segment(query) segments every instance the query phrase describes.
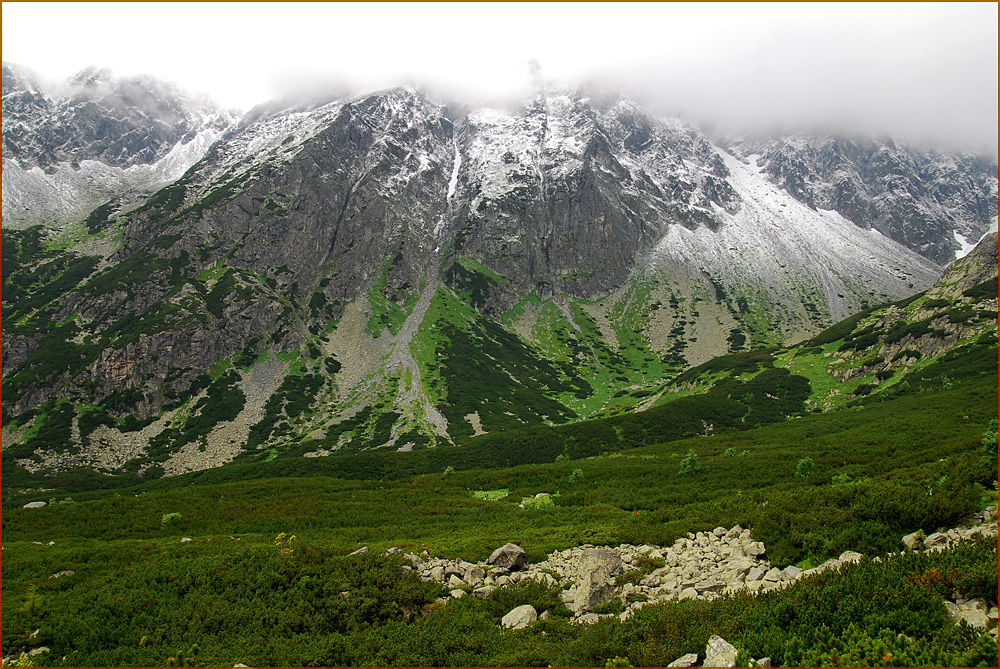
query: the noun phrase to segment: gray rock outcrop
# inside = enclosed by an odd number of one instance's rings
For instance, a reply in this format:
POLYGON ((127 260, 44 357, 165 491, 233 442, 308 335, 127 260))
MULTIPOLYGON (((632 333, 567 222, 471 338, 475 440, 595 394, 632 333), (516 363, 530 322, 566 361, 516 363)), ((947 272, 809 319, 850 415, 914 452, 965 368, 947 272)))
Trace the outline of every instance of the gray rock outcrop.
MULTIPOLYGON (((452 598, 470 592, 480 598, 487 596, 497 588, 531 579, 552 587, 560 587, 562 603, 574 613, 574 623, 589 623, 614 614, 595 615, 592 609, 620 598, 623 608, 620 618, 624 620, 646 605, 678 599, 712 599, 742 590, 758 593, 784 588, 798 580, 860 561, 863 555, 850 550, 807 571, 791 565, 781 570, 759 557, 765 554, 764 544, 753 540, 750 530, 736 526, 681 537, 671 546, 623 544, 614 548, 585 545, 551 553, 544 561, 529 565, 524 551, 512 542, 496 550, 485 563, 476 564, 461 560, 447 560, 409 553, 405 555, 422 579, 436 581, 452 591, 452 598), (645 566, 641 576, 628 576, 639 569, 639 563, 645 566), (649 561, 662 562, 662 566, 650 569, 649 561)), ((984 613, 979 606, 960 599, 948 605, 954 616, 964 616, 969 622, 987 620, 986 627, 996 629, 996 609, 984 613)), ((945 530, 942 534, 957 542, 981 532, 995 537, 996 525, 985 524, 957 530, 945 530)))

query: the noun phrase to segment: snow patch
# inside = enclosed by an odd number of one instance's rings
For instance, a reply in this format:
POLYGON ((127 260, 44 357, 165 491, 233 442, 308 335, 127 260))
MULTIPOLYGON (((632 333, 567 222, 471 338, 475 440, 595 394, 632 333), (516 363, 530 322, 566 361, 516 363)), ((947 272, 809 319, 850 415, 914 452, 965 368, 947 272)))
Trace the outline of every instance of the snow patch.
POLYGON ((959 244, 961 248, 955 251, 955 259, 963 258, 967 255, 974 249, 976 245, 969 242, 967 238, 956 230, 953 231, 954 238, 959 244))

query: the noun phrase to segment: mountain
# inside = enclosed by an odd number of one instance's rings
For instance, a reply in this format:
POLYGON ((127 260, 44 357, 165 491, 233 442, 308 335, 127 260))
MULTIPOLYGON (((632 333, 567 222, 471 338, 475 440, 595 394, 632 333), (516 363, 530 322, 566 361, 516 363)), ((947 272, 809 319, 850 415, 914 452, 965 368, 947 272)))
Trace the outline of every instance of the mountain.
MULTIPOLYGON (((995 371, 997 324, 997 232, 988 233, 969 254, 951 263, 936 284, 926 291, 897 302, 857 313, 798 345, 719 357, 689 370, 671 380, 651 406, 667 403, 678 394, 701 393, 718 394, 721 389, 733 398, 759 371, 771 369, 767 374, 787 383, 784 370, 808 382, 800 410, 826 411, 874 399, 884 400, 917 390, 949 385, 948 375, 975 376, 995 371)), ((784 399, 778 389, 766 394, 773 405, 784 399)))
POLYGON ((996 163, 983 157, 899 146, 890 139, 879 140, 833 135, 794 135, 777 139, 738 141, 726 144, 729 150, 747 161, 751 160, 788 193, 811 208, 836 211, 861 228, 873 229, 938 263, 945 264, 997 225, 996 163))
MULTIPOLYGON (((290 452, 320 456, 340 450, 421 448, 524 427, 552 425, 647 406, 671 378, 716 356, 804 341, 845 316, 931 288, 943 268, 921 235, 895 236, 803 194, 772 174, 769 153, 745 142, 721 148, 681 119, 656 119, 625 99, 549 88, 517 108, 459 111, 411 89, 391 89, 324 103, 272 103, 255 108, 226 130, 207 112, 199 136, 214 141, 181 176, 151 195, 120 179, 121 196, 93 195, 102 206, 21 230, 4 229, 4 446, 15 445, 18 462, 35 472, 83 465, 101 470, 174 474, 223 464, 235 458, 270 459, 290 452)), ((130 157, 101 144, 67 104, 62 123, 73 140, 59 144, 41 130, 20 144, 24 166, 3 173, 5 206, 43 206, 17 180, 59 160, 55 175, 114 169, 120 175, 162 164, 178 149, 166 131, 130 157)), ((953 155, 951 180, 960 185, 934 229, 973 236, 996 220, 996 201, 972 209, 978 193, 996 192, 996 166, 953 155)), ((186 105, 138 105, 122 93, 99 93, 83 104, 124 105, 136 125, 186 105)), ((4 96, 6 148, 8 95, 29 115, 31 86, 15 76, 4 96)), ((118 91, 106 73, 77 76, 75 86, 118 91)), ((894 166, 934 198, 927 171, 909 173, 914 161, 894 166)), ((871 194, 889 182, 862 170, 855 175, 871 194)), ((36 127, 51 115, 38 111, 36 127)), ((190 118, 180 141, 194 130, 190 118)))
POLYGON ((175 86, 145 76, 117 79, 107 70, 88 68, 55 87, 42 84, 30 71, 5 61, 2 66, 3 156, 3 207, 5 228, 23 227, 37 223, 56 224, 85 215, 110 199, 126 197, 124 204, 148 195, 179 178, 236 119, 233 112, 220 109, 206 97, 189 95, 175 86))

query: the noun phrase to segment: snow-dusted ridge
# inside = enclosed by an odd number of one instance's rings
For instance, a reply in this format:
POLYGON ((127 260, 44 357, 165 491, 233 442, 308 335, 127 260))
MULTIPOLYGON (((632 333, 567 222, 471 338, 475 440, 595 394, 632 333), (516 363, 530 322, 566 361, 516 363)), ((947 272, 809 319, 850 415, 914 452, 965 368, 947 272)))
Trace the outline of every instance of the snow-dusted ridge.
POLYGON ((648 257, 653 264, 694 268, 737 293, 750 287, 760 290, 793 309, 801 309, 803 298, 822 295, 831 321, 835 322, 860 309, 862 300, 877 296, 903 296, 928 288, 939 276, 942 268, 875 231, 860 228, 835 211, 810 209, 765 178, 752 155, 747 165, 721 149, 717 149, 730 173, 728 181, 740 196, 740 210, 732 214, 717 207, 716 214, 724 223, 716 232, 702 226, 693 230, 672 225, 648 257))
POLYGON ((97 160, 82 160, 77 168, 64 162, 49 174, 36 166, 25 171, 14 159, 4 159, 2 185, 3 227, 17 229, 40 223, 56 226, 82 217, 101 204, 118 197, 148 195, 174 182, 205 155, 211 145, 221 137, 224 132, 209 126, 187 142, 178 142, 167 155, 151 164, 139 164, 124 168, 109 165, 97 160))
POLYGON ((237 119, 238 112, 221 109, 205 96, 188 94, 172 84, 146 76, 117 79, 107 70, 87 68, 61 84, 41 86, 28 71, 5 62, 3 100, 3 226, 11 229, 40 223, 56 228, 79 219, 109 200, 121 198, 118 206, 127 208, 181 177, 191 167, 196 164, 237 119))

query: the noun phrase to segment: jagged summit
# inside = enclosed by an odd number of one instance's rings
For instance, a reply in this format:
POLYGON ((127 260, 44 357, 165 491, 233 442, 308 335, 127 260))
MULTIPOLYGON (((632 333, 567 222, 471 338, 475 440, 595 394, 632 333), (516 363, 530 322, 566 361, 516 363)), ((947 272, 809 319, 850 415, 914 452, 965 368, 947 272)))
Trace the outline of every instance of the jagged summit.
POLYGON ((123 198, 123 202, 133 202, 178 179, 236 119, 233 112, 221 109, 204 96, 191 95, 172 85, 147 76, 116 78, 107 69, 87 68, 58 86, 44 86, 19 67, 4 62, 3 123, 3 192, 4 228, 21 227, 38 223, 58 227, 65 221, 81 217, 110 199, 123 198))

